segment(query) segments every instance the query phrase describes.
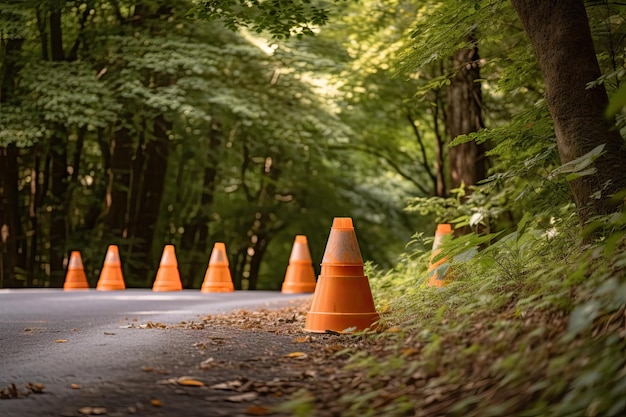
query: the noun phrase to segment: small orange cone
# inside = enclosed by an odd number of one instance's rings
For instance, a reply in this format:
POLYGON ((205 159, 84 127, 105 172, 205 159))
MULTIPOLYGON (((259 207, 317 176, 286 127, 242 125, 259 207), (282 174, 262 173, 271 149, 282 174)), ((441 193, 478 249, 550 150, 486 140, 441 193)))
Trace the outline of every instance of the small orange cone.
POLYGON ((441 247, 441 242, 444 236, 453 233, 452 228, 450 224, 445 223, 443 224, 438 224, 437 227, 433 244, 431 256, 428 269, 428 276, 430 277, 428 286, 443 287, 449 284, 450 279, 446 279, 446 274, 448 271, 447 265, 448 259, 445 257, 438 259, 435 263, 434 258, 441 252, 440 245, 441 247))
POLYGON ((318 279, 310 310, 307 314, 305 326, 305 331, 323 333, 329 330, 341 332, 347 329, 362 330, 372 327, 379 318, 375 308, 368 279, 364 274, 363 262, 351 218, 335 218, 333 223, 321 265, 321 273, 318 279))
POLYGON ((216 242, 212 251, 205 277, 201 290, 201 292, 234 292, 234 287, 229 268, 228 257, 227 259, 225 243, 220 242, 216 242))
POLYGON ((152 290, 156 292, 176 291, 180 291, 183 289, 175 253, 175 249, 173 245, 166 245, 164 249, 152 290))
POLYGON ((63 287, 65 291, 81 290, 85 290, 89 289, 89 287, 83 265, 81 256, 79 251, 72 251, 71 254, 68 266, 65 282, 63 287))
POLYGON ((297 235, 294 242, 281 292, 286 294, 301 293, 309 293, 314 292, 316 284, 315 276, 315 272, 313 268, 312 261, 308 245, 307 237, 304 235, 297 235))
POLYGON ((108 248, 101 273, 95 290, 105 291, 112 290, 125 290, 125 285, 121 267, 121 263, 118 248, 116 245, 110 245, 108 248))

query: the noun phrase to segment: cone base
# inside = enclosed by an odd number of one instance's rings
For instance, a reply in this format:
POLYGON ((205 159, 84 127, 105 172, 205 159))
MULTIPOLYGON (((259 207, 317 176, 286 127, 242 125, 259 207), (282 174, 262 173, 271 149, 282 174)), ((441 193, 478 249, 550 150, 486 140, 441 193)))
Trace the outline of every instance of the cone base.
POLYGON ((182 284, 179 273, 177 267, 161 266, 157 272, 155 280, 153 284, 152 290, 156 292, 173 291, 180 291, 183 289, 182 284))
POLYGON ((308 293, 313 293, 315 290, 316 284, 314 281, 313 283, 291 284, 286 283, 282 285, 281 293, 285 294, 308 293))
POLYGON ((201 293, 206 293, 225 292, 234 292, 234 287, 205 287, 201 288, 201 293))
POLYGON ((182 287, 172 286, 160 286, 158 287, 153 287, 152 290, 154 292, 167 292, 178 291, 182 291, 182 287))
MULTIPOLYGON (((95 290, 103 291, 118 290, 124 290, 126 289, 122 271, 120 266, 109 266, 105 265, 102 271, 95 290)), ((110 252, 106 254, 109 256, 110 252)))
POLYGON ((89 287, 79 286, 81 287, 68 287, 64 286, 63 289, 65 291, 88 291, 89 289, 89 287))
POLYGON ((356 327, 355 331, 359 331, 374 327, 375 323, 379 320, 379 314, 375 312, 369 313, 338 313, 316 312, 308 312, 304 330, 308 332, 319 333, 325 333, 329 330, 337 332, 342 332, 347 329, 356 327))

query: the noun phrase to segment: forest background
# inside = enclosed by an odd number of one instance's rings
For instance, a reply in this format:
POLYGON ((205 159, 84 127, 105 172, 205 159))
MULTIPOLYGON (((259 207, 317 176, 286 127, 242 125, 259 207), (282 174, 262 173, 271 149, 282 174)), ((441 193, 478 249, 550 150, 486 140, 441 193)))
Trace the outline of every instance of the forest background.
MULTIPOLYGON (((62 287, 70 250, 81 250, 90 282, 94 286, 108 244, 119 245, 128 287, 150 287, 165 243, 175 244, 184 288, 200 287, 213 242, 225 241, 236 288, 279 289, 295 234, 307 234, 314 260, 320 259, 333 216, 353 216, 365 260, 387 270, 412 253, 412 245, 433 233, 437 222, 452 222, 460 232, 498 233, 532 223, 550 237, 579 221, 568 182, 594 174, 593 162, 604 152, 595 147, 564 166, 546 101, 544 83, 527 35, 512 4, 506 1, 433 2, 429 1, 294 2, 268 3, 266 10, 254 2, 216 2, 24 1, 0 4, 2 77, 0 128, 2 287, 62 287)), ((587 1, 587 14, 602 74, 587 86, 615 91, 624 73, 624 9, 618 2, 587 1)), ((624 118, 619 112, 616 127, 624 118)))

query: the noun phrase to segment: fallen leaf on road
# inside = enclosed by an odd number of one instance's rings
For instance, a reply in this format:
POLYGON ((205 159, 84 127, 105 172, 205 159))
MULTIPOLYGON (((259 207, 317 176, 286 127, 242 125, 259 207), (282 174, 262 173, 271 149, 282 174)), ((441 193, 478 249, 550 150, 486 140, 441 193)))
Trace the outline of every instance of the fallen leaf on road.
POLYGON ((15 384, 11 383, 6 389, 0 389, 0 399, 10 399, 17 398, 21 395, 28 395, 28 393, 23 394, 19 392, 15 384))
POLYGON ((213 357, 210 357, 200 363, 199 366, 200 369, 209 369, 214 367, 218 365, 217 364, 214 359, 213 357))
POLYGON ((152 399, 151 401, 151 405, 154 407, 162 407, 163 405, 161 400, 157 399, 152 399))
POLYGON ((302 352, 292 352, 284 356, 292 358, 302 359, 306 358, 308 356, 306 353, 302 352))
POLYGON ((103 415, 107 413, 107 409, 102 407, 83 407, 78 410, 79 414, 88 415, 103 415))
POLYGON ((257 405, 253 405, 248 407, 247 407, 244 412, 245 414, 255 416, 263 416, 269 414, 270 410, 269 408, 262 406, 257 405))
POLYGON ((232 402, 244 402, 251 401, 255 400, 258 396, 258 394, 254 392, 247 392, 249 393, 245 393, 238 395, 231 396, 226 398, 227 401, 232 402))
POLYGON ((27 390, 28 390, 34 393, 42 393, 45 387, 43 384, 37 383, 27 383, 25 386, 27 390))
POLYGON ((204 383, 200 381, 187 377, 182 377, 177 379, 177 384, 185 386, 201 387, 204 386, 204 383))
POLYGON ((54 343, 67 343, 68 341, 69 340, 62 339, 58 339, 54 341, 56 342, 54 343))
POLYGON ((115 335, 115 333, 109 332, 104 332, 104 335, 115 335))
POLYGON ((239 380, 235 380, 222 383, 221 383, 210 386, 211 389, 227 390, 231 390, 240 387, 243 383, 239 380))
POLYGON ((295 339, 294 340, 295 343, 305 343, 311 341, 311 337, 309 336, 304 336, 302 337, 298 337, 295 339))
POLYGON ((73 389, 80 389, 80 386, 77 384, 72 383, 71 385, 70 383, 70 388, 73 389))

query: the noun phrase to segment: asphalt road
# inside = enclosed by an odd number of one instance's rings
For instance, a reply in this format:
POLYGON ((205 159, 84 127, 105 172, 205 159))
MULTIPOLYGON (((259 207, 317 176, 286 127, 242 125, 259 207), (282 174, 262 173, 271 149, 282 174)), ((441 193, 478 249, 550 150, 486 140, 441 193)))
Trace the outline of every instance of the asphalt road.
MULTIPOLYGON (((178 292, 155 293, 150 290, 130 289, 123 291, 102 292, 93 290, 77 292, 66 292, 54 289, 34 289, 30 290, 0 290, 0 390, 14 384, 21 390, 27 382, 45 385, 44 394, 18 399, 0 400, 0 417, 56 416, 73 415, 74 411, 64 408, 67 399, 73 396, 76 387, 115 387, 119 381, 128 380, 130 368, 135 371, 146 364, 155 363, 157 358, 168 358, 170 365, 177 355, 186 349, 190 353, 193 340, 183 332, 138 331, 137 326, 148 323, 178 324, 182 321, 198 321, 208 314, 217 314, 234 310, 277 306, 304 295, 287 295, 276 292, 254 291, 238 291, 231 293, 201 293, 197 290, 185 290, 178 292)), ((98 391, 92 393, 97 397, 98 391)))

